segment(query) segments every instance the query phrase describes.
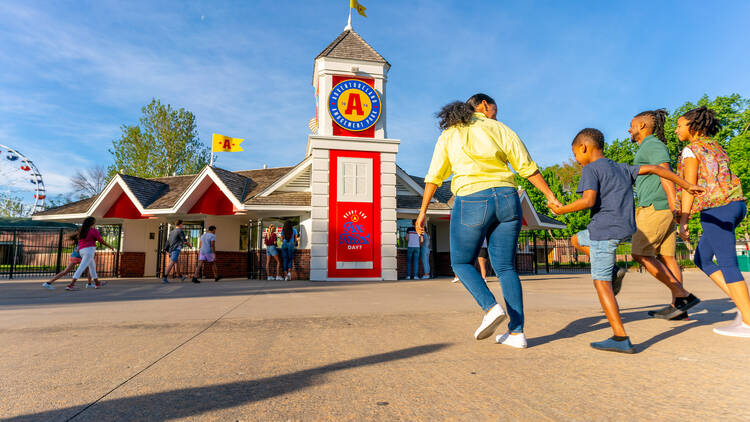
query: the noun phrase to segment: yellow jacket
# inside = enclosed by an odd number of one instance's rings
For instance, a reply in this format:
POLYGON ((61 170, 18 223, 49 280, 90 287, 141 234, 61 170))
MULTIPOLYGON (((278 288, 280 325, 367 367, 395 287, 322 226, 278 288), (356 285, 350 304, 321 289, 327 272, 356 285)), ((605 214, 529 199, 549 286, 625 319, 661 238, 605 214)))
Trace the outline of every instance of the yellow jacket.
POLYGON ((493 187, 516 187, 513 174, 508 165, 509 163, 521 177, 527 178, 539 169, 531 158, 525 146, 516 133, 501 122, 488 118, 481 113, 474 113, 472 121, 469 125, 457 125, 444 130, 438 139, 429 169, 425 179, 425 183, 432 183, 438 186, 453 173, 451 189, 455 196, 464 196, 493 187))

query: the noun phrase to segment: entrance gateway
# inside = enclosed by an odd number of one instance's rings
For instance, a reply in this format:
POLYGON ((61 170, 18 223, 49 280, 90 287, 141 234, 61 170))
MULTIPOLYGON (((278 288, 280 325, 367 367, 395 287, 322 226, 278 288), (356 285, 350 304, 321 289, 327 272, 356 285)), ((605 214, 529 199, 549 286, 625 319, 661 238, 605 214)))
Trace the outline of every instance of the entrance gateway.
MULTIPOLYGON (((292 278, 316 280, 395 280, 406 275, 407 254, 406 233, 421 206, 424 184, 423 177, 410 175, 395 163, 400 141, 387 137, 386 82, 390 64, 355 32, 348 27, 315 58, 312 82, 316 100, 316 114, 312 121, 305 151, 297 151, 301 160, 293 166, 232 171, 208 165, 197 174, 149 178, 118 174, 94 197, 35 213, 32 219, 78 223, 88 216, 94 216, 99 224, 120 226, 121 250, 114 258, 117 275, 124 277, 155 277, 167 263, 163 242, 175 221, 181 218, 192 245, 182 249, 178 264, 184 274, 191 270, 197 255, 197 240, 204 227, 217 226, 216 262, 223 277, 277 278, 274 262, 267 266, 262 234, 273 224, 277 228, 290 220, 301 236, 294 257, 292 278)), ((452 200, 449 180, 436 191, 426 213, 431 236, 430 275, 450 276, 449 225, 452 200)), ((526 194, 519 190, 522 205, 524 231, 564 228, 564 224, 536 212, 526 194)), ((531 246, 519 244, 516 263, 519 270, 531 271, 539 257, 544 261, 549 255, 533 241, 531 246)), ((64 263, 70 252, 58 245, 57 254, 64 263)), ((418 276, 428 271, 421 265, 418 276)))
POLYGON ((308 137, 307 155, 312 157, 312 238, 310 272, 310 280, 363 279, 376 280, 397 279, 396 157, 400 140, 387 138, 385 105, 387 73, 391 65, 351 29, 347 29, 315 59, 313 83, 316 94, 316 119, 317 132, 308 137))

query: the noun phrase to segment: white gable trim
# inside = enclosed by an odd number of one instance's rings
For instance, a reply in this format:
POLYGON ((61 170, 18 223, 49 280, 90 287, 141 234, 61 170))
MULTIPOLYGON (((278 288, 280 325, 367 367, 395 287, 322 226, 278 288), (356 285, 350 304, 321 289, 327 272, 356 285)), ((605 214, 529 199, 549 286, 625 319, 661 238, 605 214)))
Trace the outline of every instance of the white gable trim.
POLYGON ((286 174, 270 185, 265 189, 253 197, 264 197, 269 195, 287 183, 292 181, 309 167, 311 168, 312 164, 312 156, 309 156, 301 162, 286 174))
POLYGON ((400 179, 419 196, 422 197, 424 194, 424 189, 416 182, 403 170, 398 166, 396 166, 396 176, 400 179))
MULTIPOLYGON (((92 215, 102 204, 115 186, 119 186, 136 207, 140 214, 148 214, 145 210, 142 205, 129 188, 127 184, 123 179, 120 174, 117 174, 92 204, 87 211, 87 215, 92 215)), ((106 209, 102 215, 108 211, 106 209)))
POLYGON ((542 222, 540 218, 538 213, 532 203, 525 190, 521 190, 520 200, 522 203, 526 203, 531 211, 532 216, 534 219, 534 224, 539 227, 550 229, 563 229, 567 227, 566 225, 562 224, 553 224, 542 222))
POLYGON ((193 195, 196 189, 200 186, 202 182, 208 178, 218 186, 221 191, 230 201, 233 205, 235 209, 240 210, 244 209, 243 205, 233 194, 210 166, 206 166, 195 178, 181 196, 174 206, 170 209, 158 212, 159 213, 174 213, 180 210, 193 195))

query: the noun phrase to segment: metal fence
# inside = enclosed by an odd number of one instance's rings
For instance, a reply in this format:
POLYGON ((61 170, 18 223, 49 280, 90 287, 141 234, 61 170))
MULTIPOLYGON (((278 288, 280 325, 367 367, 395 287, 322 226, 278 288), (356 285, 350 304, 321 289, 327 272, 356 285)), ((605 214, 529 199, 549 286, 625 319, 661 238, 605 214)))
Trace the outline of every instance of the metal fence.
MULTIPOLYGON (((75 245, 69 236, 75 232, 64 228, 56 229, 30 227, 28 228, 0 228, 0 278, 12 279, 17 278, 38 278, 51 277, 66 268, 75 245)), ((101 244, 97 248, 95 259, 97 272, 100 277, 115 277, 118 273, 121 232, 121 225, 102 225, 97 227, 106 242, 115 247, 115 250, 106 250, 101 244)))

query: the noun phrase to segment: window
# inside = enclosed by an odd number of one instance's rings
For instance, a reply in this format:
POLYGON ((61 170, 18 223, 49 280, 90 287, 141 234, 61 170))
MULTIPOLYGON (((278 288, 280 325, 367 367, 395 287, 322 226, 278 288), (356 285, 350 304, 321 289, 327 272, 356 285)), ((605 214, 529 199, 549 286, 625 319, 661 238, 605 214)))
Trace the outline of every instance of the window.
POLYGON ((341 202, 373 202, 372 180, 373 168, 373 160, 369 158, 341 157, 337 161, 337 199, 341 202))

